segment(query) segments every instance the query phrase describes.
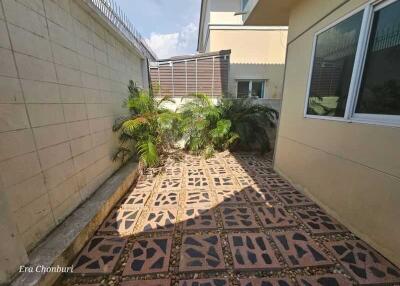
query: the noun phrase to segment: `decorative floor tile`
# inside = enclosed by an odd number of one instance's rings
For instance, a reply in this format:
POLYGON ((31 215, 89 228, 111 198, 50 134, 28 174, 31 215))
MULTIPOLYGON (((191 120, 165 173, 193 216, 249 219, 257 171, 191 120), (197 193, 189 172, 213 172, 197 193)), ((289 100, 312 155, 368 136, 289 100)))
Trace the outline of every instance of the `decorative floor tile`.
POLYGON ((209 158, 211 159, 206 159, 205 161, 205 165, 210 166, 218 166, 223 164, 219 158, 209 158))
POLYGON ((143 227, 143 231, 145 232, 160 231, 171 231, 175 228, 177 210, 175 209, 167 210, 151 209, 148 214, 146 221, 143 227))
POLYGON ((242 188, 249 187, 256 184, 256 181, 250 176, 246 175, 242 175, 240 176, 236 176, 237 180, 238 180, 239 184, 242 188))
POLYGON ((206 176, 190 176, 192 177, 188 177, 185 179, 186 183, 186 188, 189 189, 195 189, 204 188, 208 188, 210 184, 206 176))
POLYGON ((278 206, 274 207, 262 206, 256 206, 258 207, 254 207, 256 213, 260 219, 264 227, 267 228, 288 227, 295 226, 296 224, 295 220, 287 213, 283 207, 278 206))
POLYGON ((180 178, 164 178, 161 182, 159 188, 160 192, 175 191, 180 190, 182 187, 182 179, 180 178))
POLYGON ((121 208, 117 209, 114 209, 104 222, 98 231, 111 231, 116 232, 120 234, 125 234, 132 233, 136 223, 141 213, 142 209, 126 209, 121 208))
POLYGON ((202 190, 188 190, 186 194, 186 198, 185 202, 187 207, 204 206, 208 206, 212 204, 211 196, 209 192, 202 190))
POLYGON ((256 222, 255 217, 250 207, 234 207, 224 206, 226 207, 221 207, 221 211, 223 223, 225 229, 252 229, 259 228, 256 222))
POLYGON ((225 267, 222 250, 221 243, 219 236, 215 234, 209 234, 201 235, 197 234, 195 235, 184 235, 182 240, 182 244, 180 256, 180 261, 179 270, 184 272, 189 271, 200 271, 213 270, 224 269, 225 267))
POLYGON ((186 175, 187 177, 196 176, 194 177, 199 176, 206 176, 206 172, 204 168, 188 168, 186 172, 186 175))
POLYGON ((165 175, 168 177, 182 177, 183 173, 183 168, 181 167, 166 167, 165 171, 165 175))
POLYGON ((272 247, 269 242, 265 234, 261 233, 248 233, 244 234, 229 234, 228 237, 229 243, 233 258, 234 269, 239 270, 271 270, 280 269, 281 267, 272 247))
POLYGON ((266 203, 276 201, 275 199, 267 188, 257 188, 257 189, 250 187, 248 187, 245 189, 245 193, 248 198, 250 202, 257 203, 266 203))
POLYGON ((226 176, 222 177, 212 177, 212 182, 214 187, 217 188, 225 188, 234 187, 235 185, 234 178, 229 176, 226 176))
POLYGON ((176 192, 162 192, 164 193, 159 193, 155 194, 155 199, 152 204, 153 207, 156 208, 168 208, 177 206, 178 202, 179 194, 176 192))
POLYGON ((212 166, 208 168, 208 170, 211 176, 224 176, 228 175, 228 171, 225 166, 219 165, 215 166, 212 166))
POLYGON ((285 205, 290 207, 295 206, 300 206, 312 205, 316 204, 307 197, 301 193, 297 191, 292 191, 290 192, 277 192, 276 194, 285 205))
POLYGON ((291 279, 285 278, 246 278, 238 280, 240 281, 240 286, 294 286, 294 283, 289 280, 291 279))
POLYGON ((137 192, 135 191, 131 193, 122 200, 121 205, 122 208, 134 208, 143 207, 145 204, 150 195, 150 192, 137 192))
POLYGON ((296 277, 296 280, 299 285, 300 286, 350 286, 354 284, 342 275, 336 274, 324 274, 326 275, 310 276, 306 276, 296 277))
POLYGON ((238 164, 232 164, 228 165, 228 167, 232 173, 236 174, 234 175, 241 174, 239 175, 244 174, 246 173, 246 169, 242 166, 238 164))
POLYGON ((341 232, 345 232, 348 230, 334 219, 328 215, 320 209, 316 208, 317 209, 299 210, 295 211, 296 214, 303 223, 309 228, 312 233, 317 234, 336 233, 341 232))
POLYGON ((101 236, 94 236, 90 241, 84 248, 76 260, 74 264, 74 273, 111 273, 117 262, 122 252, 127 240, 119 237, 101 236))
POLYGON ((297 268, 301 267, 318 266, 323 266, 330 265, 334 264, 328 257, 327 255, 323 253, 313 240, 303 231, 290 231, 292 232, 277 233, 273 235, 274 241, 289 267, 297 268))
POLYGON ((150 176, 144 176, 140 177, 134 189, 135 192, 141 192, 152 191, 154 187, 155 183, 155 178, 150 176))
POLYGON ((129 257, 124 270, 123 273, 124 276, 129 275, 140 274, 157 273, 164 272, 168 271, 171 249, 172 239, 168 237, 159 237, 155 238, 147 238, 138 240, 134 242, 133 247, 129 254, 129 257))
POLYGON ((266 179, 266 183, 270 189, 281 188, 292 188, 292 187, 288 182, 281 178, 282 177, 276 176, 278 177, 271 177, 268 179, 266 179))
POLYGON ((260 168, 253 169, 249 172, 251 176, 266 176, 275 177, 279 176, 272 168, 266 167, 258 167, 260 168))
POLYGON ((325 243, 329 248, 338 261, 359 284, 377 284, 400 283, 400 270, 393 265, 363 242, 359 240, 352 240, 350 241, 345 241, 331 242, 325 243))
POLYGON ((194 157, 190 158, 186 158, 185 161, 185 166, 188 167, 201 167, 202 163, 201 164, 201 159, 197 157, 194 157))
POLYGON ((221 278, 209 278, 205 279, 196 279, 186 280, 182 280, 179 282, 179 286, 229 286, 229 283, 227 279, 221 278))
POLYGON ((205 209, 197 208, 190 208, 184 210, 183 221, 183 228, 186 230, 196 230, 213 229, 217 228, 213 210, 204 208, 205 209))
POLYGON ((246 203, 246 199, 244 193, 244 191, 231 189, 221 189, 216 191, 218 204, 231 204, 246 203))
POLYGON ((171 284, 171 279, 158 279, 156 280, 139 280, 129 281, 125 281, 120 284, 122 286, 170 286, 171 284))

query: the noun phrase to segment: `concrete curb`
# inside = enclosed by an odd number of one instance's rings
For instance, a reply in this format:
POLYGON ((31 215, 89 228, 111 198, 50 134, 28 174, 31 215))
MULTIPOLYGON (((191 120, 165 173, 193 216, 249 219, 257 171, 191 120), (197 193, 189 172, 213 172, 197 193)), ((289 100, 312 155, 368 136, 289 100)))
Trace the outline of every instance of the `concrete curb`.
MULTIPOLYGON (((29 265, 34 267, 43 265, 44 267, 55 266, 65 267, 70 265, 77 254, 92 236, 114 206, 122 197, 138 176, 138 164, 132 162, 124 166, 103 183, 92 196, 68 216, 65 221, 53 230, 29 255, 29 265)), ((24 272, 11 283, 11 286, 44 286, 53 285, 62 273, 48 273, 34 272, 32 273, 24 272)))

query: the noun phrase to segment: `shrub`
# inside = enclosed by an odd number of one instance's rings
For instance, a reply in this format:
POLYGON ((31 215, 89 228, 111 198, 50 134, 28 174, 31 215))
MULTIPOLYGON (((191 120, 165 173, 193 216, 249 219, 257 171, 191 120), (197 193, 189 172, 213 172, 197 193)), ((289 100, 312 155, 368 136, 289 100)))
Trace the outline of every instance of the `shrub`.
POLYGON ((217 150, 223 150, 229 147, 239 137, 233 132, 231 132, 231 120, 222 117, 221 110, 219 106, 214 105, 208 96, 204 94, 194 94, 192 99, 183 105, 180 109, 182 118, 181 127, 182 132, 185 136, 186 142, 184 147, 188 150, 198 154, 201 153, 208 157, 212 155, 217 150))
POLYGON ((228 119, 231 123, 231 132, 232 132, 238 135, 238 139, 233 147, 234 149, 247 150, 258 149, 263 153, 271 150, 270 141, 269 130, 275 128, 279 113, 275 110, 267 106, 256 103, 250 99, 223 99, 218 107, 221 113, 221 118, 228 119))
POLYGON ((130 93, 128 98, 124 103, 124 107, 129 109, 129 115, 118 119, 114 122, 113 130, 119 133, 120 145, 114 157, 114 160, 119 159, 125 163, 133 154, 137 154, 141 162, 145 167, 150 166, 155 166, 159 164, 161 155, 168 151, 180 136, 179 129, 177 128, 180 117, 177 113, 163 107, 163 104, 169 101, 173 102, 171 98, 166 96, 158 100, 153 95, 151 91, 148 91, 138 88, 131 80, 128 89, 130 93))

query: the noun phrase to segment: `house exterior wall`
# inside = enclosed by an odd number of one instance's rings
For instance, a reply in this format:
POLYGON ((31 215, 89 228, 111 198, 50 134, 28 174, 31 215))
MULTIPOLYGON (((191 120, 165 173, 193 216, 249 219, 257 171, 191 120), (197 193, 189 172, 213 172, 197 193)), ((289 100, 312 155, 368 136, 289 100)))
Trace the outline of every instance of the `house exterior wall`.
MULTIPOLYGON (((0 226, 11 232, 27 251, 31 249, 82 202, 118 168, 120 164, 112 162, 111 155, 117 144, 117 140, 111 129, 115 117, 122 114, 121 102, 127 95, 127 81, 131 79, 142 85, 147 81, 143 72, 144 60, 124 41, 91 11, 84 9, 84 1, 72 0, 54 1, 50 0, 38 1, 6 0, 0 2, 0 178, 1 192, 8 201, 8 221, 15 222, 15 231, 10 227, 0 226)), ((13 255, 0 259, 0 285, 7 275, 7 268, 11 269, 13 255)), ((5 210, 1 208, 2 221, 5 210)), ((8 234, 1 231, 2 238, 8 234)))
POLYGON ((275 108, 279 110, 282 91, 287 34, 287 27, 243 27, 242 17, 234 13, 241 10, 241 0, 203 0, 203 15, 200 27, 199 51, 204 52, 210 52, 228 49, 232 50, 231 59, 231 63, 229 73, 229 96, 236 97, 237 91, 237 80, 244 79, 258 79, 265 80, 264 99, 258 100, 261 102, 266 102, 270 104, 275 108))
POLYGON ((229 91, 233 97, 236 97, 237 91, 237 79, 261 79, 266 80, 266 85, 264 91, 264 98, 275 100, 281 100, 285 57, 287 33, 287 29, 273 29, 263 28, 251 30, 243 29, 210 29, 210 50, 213 51, 224 49, 231 49, 231 59, 229 85, 229 91))
POLYGON ((400 131, 398 127, 304 118, 304 109, 312 52, 314 34, 321 29, 367 2, 363 0, 335 1, 304 0, 293 7, 290 16, 286 70, 283 101, 274 162, 276 169, 298 187, 310 195, 340 221, 395 263, 400 266, 400 230, 399 226, 400 208, 400 165, 400 131))

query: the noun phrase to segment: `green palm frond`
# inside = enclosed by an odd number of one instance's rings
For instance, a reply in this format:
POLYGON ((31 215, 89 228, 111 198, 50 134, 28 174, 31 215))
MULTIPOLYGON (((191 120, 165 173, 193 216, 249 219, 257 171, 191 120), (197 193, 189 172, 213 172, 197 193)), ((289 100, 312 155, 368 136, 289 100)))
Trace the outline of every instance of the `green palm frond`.
POLYGON ((138 117, 131 119, 125 121, 122 125, 122 132, 127 134, 130 135, 134 134, 137 129, 142 126, 144 125, 148 125, 149 123, 148 119, 142 116, 138 116, 138 117))
POLYGON ((156 166, 159 161, 159 157, 157 149, 156 144, 154 143, 152 138, 147 138, 147 140, 141 141, 137 143, 136 148, 137 148, 140 159, 144 164, 146 166, 156 166))

